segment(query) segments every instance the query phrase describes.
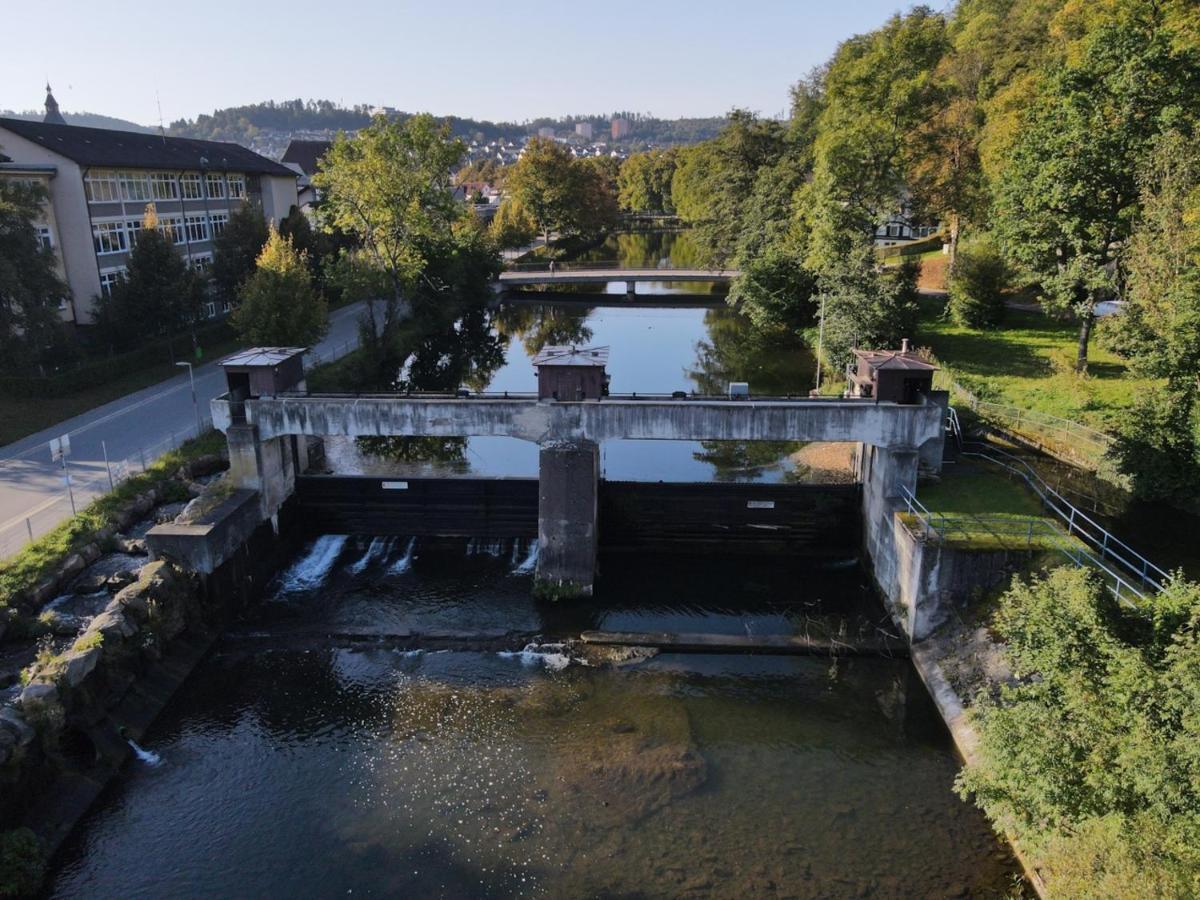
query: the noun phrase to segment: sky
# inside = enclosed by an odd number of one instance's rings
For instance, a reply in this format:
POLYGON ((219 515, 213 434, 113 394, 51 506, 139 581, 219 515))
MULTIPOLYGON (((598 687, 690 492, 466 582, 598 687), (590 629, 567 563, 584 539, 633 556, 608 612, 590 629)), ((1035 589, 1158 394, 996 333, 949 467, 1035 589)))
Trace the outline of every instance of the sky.
POLYGON ((0 68, 0 109, 41 109, 48 78, 62 110, 101 113, 152 125, 163 123, 220 108, 272 99, 315 98, 493 120, 520 121, 536 117, 631 110, 666 118, 719 115, 736 106, 773 116, 788 107, 788 86, 828 58, 841 40, 875 27, 911 3, 906 0, 513 0, 502 2, 430 0, 206 0, 199 4, 114 0, 56 0, 52 3, 15 2, 5 11, 0 68))

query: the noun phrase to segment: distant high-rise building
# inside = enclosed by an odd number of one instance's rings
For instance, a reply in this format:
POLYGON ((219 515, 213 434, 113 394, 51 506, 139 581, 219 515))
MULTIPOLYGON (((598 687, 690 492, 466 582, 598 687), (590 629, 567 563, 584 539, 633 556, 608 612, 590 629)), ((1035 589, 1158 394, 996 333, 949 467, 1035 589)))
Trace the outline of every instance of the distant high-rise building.
POLYGON ((620 117, 614 117, 611 122, 611 136, 613 140, 619 140, 628 136, 631 132, 631 127, 630 123, 627 119, 620 117))
POLYGON ((538 129, 538 136, 540 137, 553 139, 555 136, 555 131, 554 127, 544 126, 538 129))
POLYGON ((593 136, 593 127, 591 123, 587 122, 580 122, 575 124, 575 134, 587 140, 591 140, 593 136))

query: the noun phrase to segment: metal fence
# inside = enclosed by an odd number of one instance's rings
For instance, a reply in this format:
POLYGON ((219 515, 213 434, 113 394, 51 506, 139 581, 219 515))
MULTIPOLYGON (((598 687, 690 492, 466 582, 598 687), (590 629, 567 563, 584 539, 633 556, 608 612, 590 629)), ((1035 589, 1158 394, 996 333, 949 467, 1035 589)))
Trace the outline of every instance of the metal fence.
MULTIPOLYGON (((100 469, 95 463, 69 465, 63 474, 61 491, 33 509, 29 513, 0 529, 0 559, 5 559, 15 554, 37 538, 47 533, 95 500, 107 494, 129 478, 143 472, 163 454, 212 428, 211 418, 206 418, 181 432, 173 432, 165 439, 143 447, 121 459, 105 459, 100 469)), ((41 445, 38 449, 44 449, 49 458, 49 445, 41 445)), ((106 458, 108 449, 102 444, 106 458)))
POLYGON ((942 367, 935 377, 935 383, 958 397, 978 416, 1031 439, 1093 469, 1099 468, 1114 442, 1110 435, 1073 420, 1006 404, 983 400, 954 380, 950 372, 942 367))
POLYGON ((1000 538, 1009 545, 1044 548, 1059 551, 1077 567, 1088 567, 1098 572, 1105 585, 1118 601, 1134 607, 1146 599, 1146 593, 1158 590, 1159 584, 1129 574, 1110 559, 1103 559, 1095 554, 1079 533, 1072 535, 1047 518, 1034 516, 1022 517, 935 513, 930 511, 906 488, 901 485, 901 493, 907 512, 917 519, 919 538, 950 543, 957 539, 966 542, 976 541, 981 532, 1000 538))

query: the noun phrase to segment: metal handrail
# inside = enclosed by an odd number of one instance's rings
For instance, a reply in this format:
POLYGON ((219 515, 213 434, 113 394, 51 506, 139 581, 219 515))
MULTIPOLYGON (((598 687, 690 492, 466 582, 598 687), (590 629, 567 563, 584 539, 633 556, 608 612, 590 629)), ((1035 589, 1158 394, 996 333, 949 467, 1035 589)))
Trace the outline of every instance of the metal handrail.
POLYGON ((1033 516, 1014 519, 994 516, 952 515, 930 512, 905 486, 900 485, 901 496, 908 512, 921 522, 926 540, 935 539, 944 543, 953 531, 957 531, 965 538, 969 538, 969 532, 959 523, 967 521, 985 526, 999 534, 1019 535, 1025 533, 1027 546, 1032 544, 1034 533, 1048 537, 1058 550, 1079 567, 1090 566, 1097 568, 1111 578, 1111 584, 1106 585, 1119 602, 1127 602, 1123 594, 1131 594, 1139 601, 1145 601, 1145 593, 1093 554, 1081 543, 1071 544, 1069 534, 1063 534, 1051 521, 1033 516), (995 527, 1010 523, 1021 526, 1008 531, 995 527), (935 516, 940 527, 934 525, 935 516))
MULTIPOLYGON (((564 272, 594 270, 624 270, 636 273, 679 270, 686 271, 701 271, 717 275, 731 274, 738 270, 722 267, 714 267, 699 265, 678 265, 666 260, 657 265, 633 265, 614 260, 585 261, 581 260, 563 261, 554 260, 554 272, 564 272)), ((530 262, 512 262, 507 264, 506 270, 517 272, 550 272, 551 261, 547 260, 530 262)))
MULTIPOLYGON (((324 391, 281 391, 273 396, 285 399, 359 399, 474 400, 478 399, 505 400, 538 400, 538 394, 534 392, 498 391, 470 391, 463 389, 459 391, 330 392, 324 391)), ((871 398, 831 396, 812 397, 805 393, 782 395, 748 395, 732 398, 726 394, 706 394, 679 391, 670 393, 639 392, 606 394, 601 400, 639 401, 654 402, 663 401, 800 403, 852 403, 858 405, 876 404, 871 398)), ((564 400, 556 402, 576 402, 564 400)))
POLYGON ((1170 577, 1169 573, 1122 541, 1085 513, 1072 504, 1059 492, 1046 483, 1037 472, 1022 459, 999 448, 978 442, 965 443, 962 455, 984 459, 1008 470, 1022 479, 1039 497, 1046 508, 1057 516, 1067 525, 1067 535, 1076 535, 1095 548, 1102 557, 1111 559, 1139 578, 1142 583, 1160 590, 1170 577), (1011 460, 1011 464, 988 454, 997 454, 1011 460), (972 450, 965 447, 977 447, 972 450))

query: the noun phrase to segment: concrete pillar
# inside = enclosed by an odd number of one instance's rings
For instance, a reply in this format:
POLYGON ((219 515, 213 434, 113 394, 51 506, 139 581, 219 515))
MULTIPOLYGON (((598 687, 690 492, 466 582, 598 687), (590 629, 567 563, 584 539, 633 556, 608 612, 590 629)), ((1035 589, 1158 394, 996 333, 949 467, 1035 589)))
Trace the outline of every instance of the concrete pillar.
POLYGON ((263 519, 273 515, 293 491, 297 472, 293 438, 289 436, 265 440, 260 440, 256 426, 249 424, 237 424, 228 426, 226 434, 230 457, 230 468, 228 476, 236 488, 251 490, 259 492, 263 519))
POLYGON ((597 503, 599 464, 598 444, 582 440, 545 443, 539 449, 539 550, 534 586, 535 595, 555 599, 592 596, 597 553, 597 503))
POLYGON ((862 444, 859 456, 859 474, 862 485, 863 531, 866 554, 870 570, 896 622, 911 638, 918 613, 908 600, 903 586, 909 582, 914 559, 910 540, 906 540, 902 524, 897 520, 896 513, 903 508, 901 486, 915 493, 918 471, 919 451, 915 448, 889 449, 862 444))
MULTIPOLYGON (((937 474, 941 472, 943 461, 944 446, 947 439, 943 429, 942 434, 925 442, 920 448, 919 463, 922 473, 937 474)), ((948 414, 949 400, 949 393, 945 391, 932 391, 926 396, 925 403, 940 407, 942 420, 944 423, 948 414)))
POLYGON ((636 296, 636 282, 632 281, 626 281, 626 293, 627 297, 631 299, 636 296))

